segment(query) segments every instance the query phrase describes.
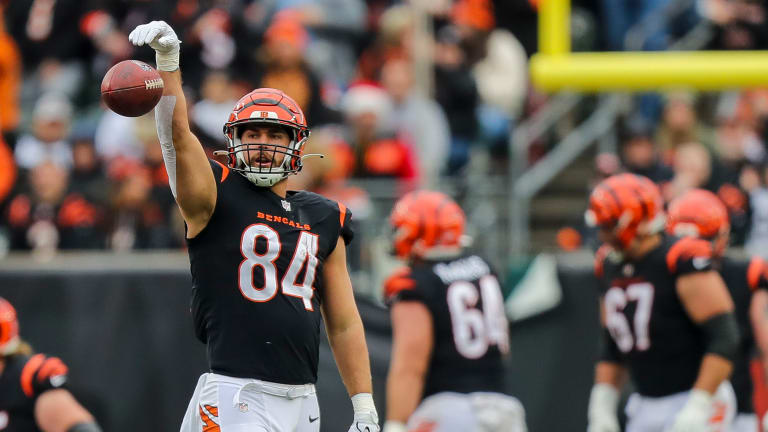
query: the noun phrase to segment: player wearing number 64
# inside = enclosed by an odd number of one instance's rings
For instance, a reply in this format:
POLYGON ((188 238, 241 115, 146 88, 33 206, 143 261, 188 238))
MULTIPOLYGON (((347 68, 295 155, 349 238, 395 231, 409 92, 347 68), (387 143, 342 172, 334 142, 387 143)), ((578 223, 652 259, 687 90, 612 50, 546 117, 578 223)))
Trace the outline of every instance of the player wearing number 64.
POLYGON ((720 275, 712 267, 713 251, 712 242, 692 237, 678 238, 664 233, 665 217, 661 195, 656 185, 647 178, 630 174, 621 174, 604 179, 591 193, 586 221, 599 229, 599 235, 604 244, 596 253, 595 270, 600 286, 601 322, 604 328, 601 354, 595 370, 595 383, 590 395, 588 411, 588 432, 620 432, 617 414, 619 395, 628 370, 636 392, 630 396, 626 409, 628 432, 705 432, 728 431, 735 414, 736 403, 733 389, 728 381, 739 345, 739 332, 732 299, 720 275))
POLYGON ((385 298, 391 309, 393 343, 390 367, 387 383, 387 419, 383 432, 425 431, 456 432, 478 431, 491 432, 526 432, 524 409, 517 399, 505 394, 503 356, 509 352, 508 324, 503 303, 503 297, 497 277, 485 260, 463 250, 465 217, 460 207, 445 194, 428 191, 416 191, 403 196, 395 205, 390 218, 394 234, 393 252, 409 264, 388 278, 385 284, 385 298))
POLYGON ((286 178, 301 171, 304 145, 309 136, 307 120, 296 102, 280 90, 267 88, 255 89, 238 100, 223 128, 228 142, 225 165, 208 160, 197 138, 190 131, 179 66, 180 43, 173 29, 161 20, 138 26, 128 37, 135 46, 149 45, 156 53, 157 68, 165 84, 163 95, 155 110, 157 131, 170 181, 171 190, 184 218, 193 280, 192 311, 197 337, 207 345, 210 372, 201 375, 180 428, 184 432, 205 430, 318 432, 321 422, 314 384, 317 378, 320 325, 323 319, 339 371, 352 399, 354 417, 350 432, 378 432, 378 419, 371 393, 371 375, 362 322, 357 310, 346 265, 346 245, 353 239, 349 212, 343 205, 309 192, 287 190, 286 178))

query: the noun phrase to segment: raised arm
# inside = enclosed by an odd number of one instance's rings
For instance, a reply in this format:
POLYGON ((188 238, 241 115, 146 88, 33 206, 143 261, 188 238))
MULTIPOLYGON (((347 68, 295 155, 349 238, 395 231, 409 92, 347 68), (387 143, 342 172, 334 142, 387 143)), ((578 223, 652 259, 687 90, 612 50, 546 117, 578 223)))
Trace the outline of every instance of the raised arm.
POLYGON ((164 83, 163 96, 155 109, 155 114, 158 137, 161 145, 172 192, 188 226, 187 237, 193 237, 205 227, 213 212, 217 196, 215 179, 206 155, 200 143, 190 129, 188 118, 186 100, 182 89, 179 62, 180 43, 173 29, 164 21, 154 21, 137 27, 129 36, 130 41, 137 46, 148 45, 156 51, 157 68, 164 83))

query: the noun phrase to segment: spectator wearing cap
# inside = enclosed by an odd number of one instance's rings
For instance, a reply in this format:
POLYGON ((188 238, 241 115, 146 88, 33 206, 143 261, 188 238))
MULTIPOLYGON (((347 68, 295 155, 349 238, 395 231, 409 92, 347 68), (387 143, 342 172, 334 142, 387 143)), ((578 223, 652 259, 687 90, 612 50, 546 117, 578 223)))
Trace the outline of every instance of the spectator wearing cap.
POLYGON ((672 179, 674 174, 672 168, 662 162, 657 149, 653 141, 653 129, 649 123, 641 116, 636 116, 629 119, 625 124, 621 148, 621 156, 623 164, 629 172, 647 177, 658 184, 665 183, 672 179))
POLYGON ((15 159, 18 166, 23 169, 30 169, 48 160, 67 169, 72 166, 72 152, 70 144, 67 140, 70 129, 73 108, 70 102, 64 95, 50 93, 42 96, 35 105, 31 132, 20 137, 15 148, 15 159))
POLYGON ((338 114, 331 110, 323 104, 320 91, 320 80, 306 63, 305 57, 309 36, 295 13, 287 11, 277 15, 265 33, 263 49, 260 54, 260 74, 256 79, 257 87, 277 88, 282 90, 296 101, 303 108, 311 127, 340 121, 338 114))
POLYGON ((403 58, 387 60, 381 72, 381 82, 388 93, 393 103, 391 120, 396 128, 400 129, 411 141, 418 156, 423 181, 434 186, 439 176, 445 169, 448 154, 450 147, 450 129, 445 114, 440 106, 433 100, 425 97, 413 90, 412 64, 403 58))
MULTIPOLYGON (((362 0, 251 0, 243 13, 251 30, 258 33, 286 14, 290 15, 308 32, 307 47, 305 58, 323 82, 333 83, 337 87, 343 86, 353 78, 355 69, 357 45, 365 35, 367 10, 366 2, 362 0)), ((308 118, 314 118, 308 114, 308 118)))

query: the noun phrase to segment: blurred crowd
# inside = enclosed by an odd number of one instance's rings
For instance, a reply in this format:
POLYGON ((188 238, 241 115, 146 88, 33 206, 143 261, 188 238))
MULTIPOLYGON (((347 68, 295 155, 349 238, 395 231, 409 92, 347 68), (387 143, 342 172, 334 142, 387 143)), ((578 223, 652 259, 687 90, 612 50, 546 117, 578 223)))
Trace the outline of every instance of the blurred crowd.
MULTIPOLYGON (((682 91, 674 91, 664 95, 661 119, 655 124, 636 112, 626 115, 618 129, 619 142, 618 152, 599 153, 595 160, 595 184, 611 175, 621 172, 630 172, 648 177, 659 186, 666 204, 691 189, 702 188, 713 192, 722 200, 729 212, 732 245, 745 247, 752 255, 768 256, 768 172, 768 154, 765 147, 768 142, 768 90, 750 90, 712 94, 705 94, 682 91)), ((596 232, 581 225, 578 235, 568 227, 559 234, 560 247, 569 249, 583 245, 598 247, 596 232)))
MULTIPOLYGON (((382 0, 179 0, 164 2, 140 0, 34 0, 27 2, 1 0, 0 9, 0 251, 6 250, 32 250, 44 257, 59 249, 110 249, 120 251, 138 249, 183 247, 184 228, 171 196, 151 113, 137 118, 121 117, 100 104, 99 84, 107 69, 123 59, 138 59, 154 64, 151 49, 134 49, 126 35, 138 24, 161 19, 169 22, 183 41, 181 61, 192 127, 211 157, 226 144, 221 128, 238 98, 255 87, 272 87, 284 90, 303 107, 313 132, 305 152, 326 154, 326 158, 309 160, 302 175, 292 179, 293 187, 319 191, 348 203, 357 216, 364 216, 368 206, 365 190, 348 186, 347 179, 392 178, 414 186, 434 184, 441 175, 461 175, 474 151, 505 151, 510 124, 519 116, 527 93, 526 52, 514 34, 497 23, 496 13, 512 10, 509 5, 495 6, 492 0, 443 0, 425 3, 382 0)), ((515 8, 534 17, 534 4, 521 0, 515 8)))
MULTIPOLYGON (((99 249, 124 250, 183 247, 184 228, 171 196, 151 113, 139 118, 120 117, 100 104, 99 83, 109 67, 124 59, 140 59, 154 65, 151 49, 134 49, 126 35, 138 24, 159 19, 169 22, 183 42, 181 61, 192 127, 211 157, 226 145, 221 127, 237 99, 257 86, 283 89, 303 107, 313 132, 305 152, 326 154, 325 159, 308 159, 302 175, 291 178, 292 187, 318 191, 347 204, 359 219, 372 211, 365 189, 350 186, 350 179, 395 179, 408 186, 436 187, 445 175, 461 181, 476 159, 485 160, 482 174, 505 174, 508 143, 513 126, 546 103, 546 98, 532 90, 527 75, 527 59, 536 49, 536 11, 540 0, 145 0, 0 0, 0 256, 7 250, 34 250, 45 256, 59 249, 99 249)), ((730 185, 741 194, 740 205, 746 215, 744 233, 756 226, 768 238, 768 193, 763 158, 763 100, 757 92, 730 97, 712 124, 697 117, 692 96, 668 103, 628 129, 634 142, 647 137, 649 145, 623 145, 621 159, 628 167, 647 157, 671 196, 692 179, 675 177, 682 168, 675 160, 706 159, 708 181, 714 186, 730 185), (680 157, 680 149, 699 156, 680 157)), ((684 23, 662 21, 650 33, 648 49, 663 49, 681 30, 704 18, 717 30, 711 48, 766 48, 765 2, 752 0, 689 0, 692 16, 684 23)), ((653 11, 668 6, 673 0, 574 0, 573 33, 575 49, 618 49, 632 27, 653 11)))

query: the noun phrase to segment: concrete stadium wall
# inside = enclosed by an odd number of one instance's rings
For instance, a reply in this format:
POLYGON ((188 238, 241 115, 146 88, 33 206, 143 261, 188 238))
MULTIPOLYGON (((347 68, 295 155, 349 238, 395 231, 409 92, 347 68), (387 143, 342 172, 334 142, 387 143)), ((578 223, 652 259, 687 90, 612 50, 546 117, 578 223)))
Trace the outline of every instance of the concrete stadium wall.
MULTIPOLYGON (((98 419, 106 431, 152 430, 165 431, 177 430, 198 377, 206 368, 205 347, 194 338, 189 310, 190 275, 185 255, 101 256, 64 256, 46 264, 35 263, 28 257, 13 257, 0 262, 0 293, 18 308, 22 334, 38 351, 60 356, 70 366, 70 388, 98 419)), ((527 410, 529 428, 532 432, 583 431, 586 425, 585 413, 597 346, 598 323, 595 284, 588 265, 581 264, 573 266, 561 265, 557 273, 563 288, 563 301, 556 309, 514 325, 511 330, 512 353, 509 359, 509 391, 521 399, 527 410)), ((390 331, 387 311, 375 301, 359 297, 358 304, 365 324, 373 371, 375 392, 380 415, 384 416, 385 378, 389 359, 390 331)), ((318 391, 322 416, 322 432, 346 430, 351 420, 351 406, 324 337, 321 349, 318 391)))

